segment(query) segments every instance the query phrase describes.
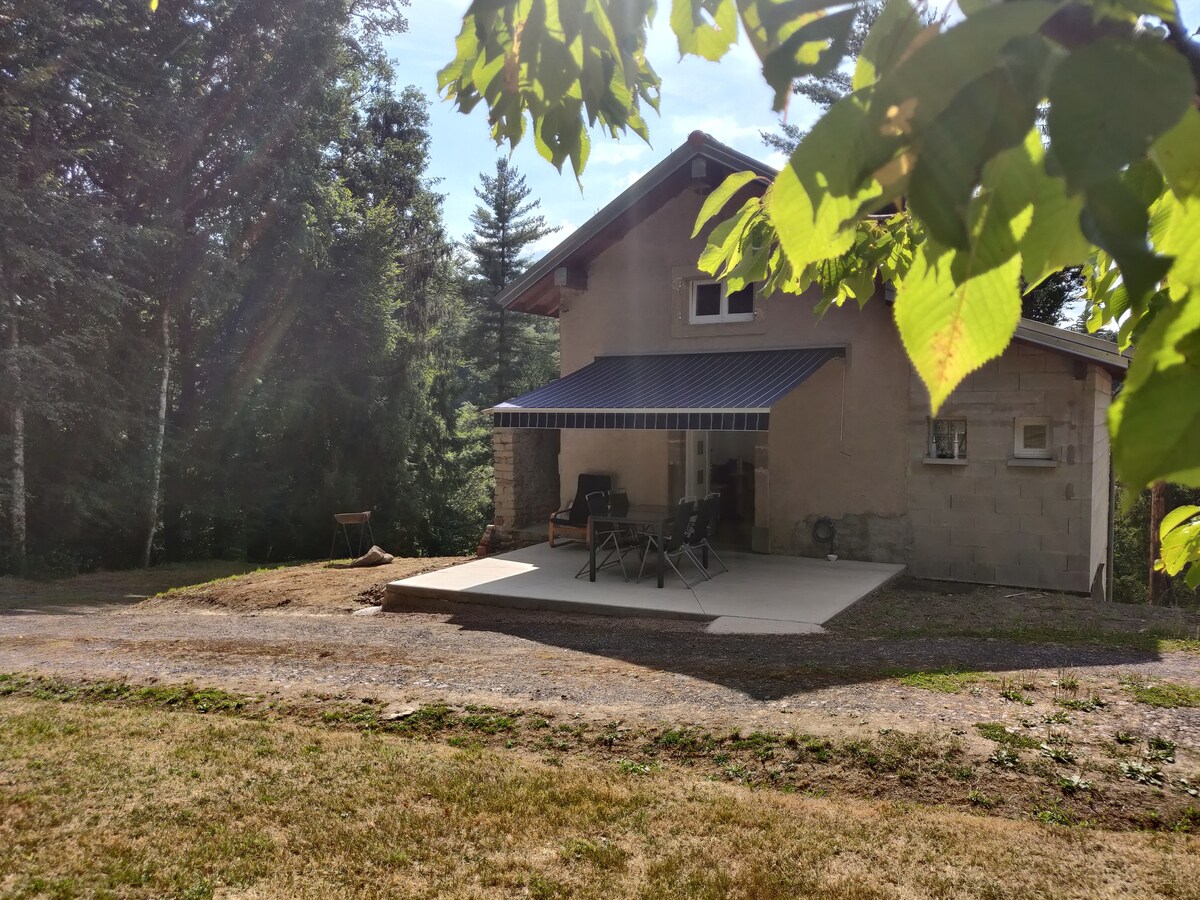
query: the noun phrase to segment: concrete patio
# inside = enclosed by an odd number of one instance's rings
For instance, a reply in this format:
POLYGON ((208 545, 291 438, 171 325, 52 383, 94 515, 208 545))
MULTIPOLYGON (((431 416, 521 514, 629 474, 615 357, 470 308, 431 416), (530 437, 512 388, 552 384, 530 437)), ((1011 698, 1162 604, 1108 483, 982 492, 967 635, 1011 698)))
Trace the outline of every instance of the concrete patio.
MULTIPOLYGON (((573 575, 587 562, 587 550, 580 544, 551 548, 544 543, 389 583, 383 606, 384 612, 399 612, 452 602, 620 616, 663 617, 708 621, 708 631, 723 633, 810 633, 822 631, 821 625, 846 608, 896 578, 905 570, 902 565, 727 552, 721 554, 731 571, 688 588, 669 571, 664 589, 656 588, 651 565, 642 583, 624 582, 617 567, 599 571, 595 584, 573 575)), ((691 578, 693 574, 685 562, 681 568, 691 578)), ((636 553, 629 563, 637 567, 636 553)))

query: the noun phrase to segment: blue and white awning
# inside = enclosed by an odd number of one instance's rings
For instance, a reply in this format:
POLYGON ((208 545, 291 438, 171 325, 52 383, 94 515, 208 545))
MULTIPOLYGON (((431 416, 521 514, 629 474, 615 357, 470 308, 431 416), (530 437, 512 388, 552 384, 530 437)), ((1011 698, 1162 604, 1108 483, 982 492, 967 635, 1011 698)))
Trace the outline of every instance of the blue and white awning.
POLYGON ((843 348, 817 348, 601 357, 585 367, 522 396, 500 404, 492 410, 494 427, 706 430, 767 431, 771 407, 832 358, 844 356, 843 348))

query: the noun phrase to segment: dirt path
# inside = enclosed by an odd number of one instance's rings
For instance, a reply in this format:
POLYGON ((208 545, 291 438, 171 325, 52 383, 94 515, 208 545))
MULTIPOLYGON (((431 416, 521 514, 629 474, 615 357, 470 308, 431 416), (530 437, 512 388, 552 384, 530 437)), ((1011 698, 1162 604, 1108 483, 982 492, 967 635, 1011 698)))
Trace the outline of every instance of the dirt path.
POLYGON ((400 702, 442 702, 542 709, 597 720, 655 721, 823 732, 882 728, 968 730, 976 722, 1028 723, 1055 712, 1053 681, 1067 671, 1079 682, 1078 695, 1103 697, 1103 710, 1071 713, 1073 740, 1109 741, 1117 730, 1160 735, 1188 748, 1200 748, 1200 709, 1158 709, 1132 701, 1118 679, 1142 675, 1200 687, 1200 663, 1194 654, 1014 643, 962 638, 871 639, 854 636, 734 636, 705 634, 702 624, 464 608, 455 614, 305 615, 206 614, 193 611, 99 611, 84 615, 13 613, 0 616, 0 671, 148 681, 188 681, 266 694, 314 693, 400 702), (952 695, 902 685, 896 675, 944 668, 984 672, 979 685, 952 695), (1020 685, 1029 703, 1005 701, 1000 692, 1009 684, 1020 685))

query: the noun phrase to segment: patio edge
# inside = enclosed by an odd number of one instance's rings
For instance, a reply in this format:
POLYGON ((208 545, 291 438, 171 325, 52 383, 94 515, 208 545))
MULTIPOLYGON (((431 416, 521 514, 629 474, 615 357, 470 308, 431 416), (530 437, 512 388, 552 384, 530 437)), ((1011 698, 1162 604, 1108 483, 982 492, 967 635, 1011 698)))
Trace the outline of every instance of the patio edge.
POLYGON ((720 616, 680 611, 662 610, 581 601, 505 595, 411 585, 400 581, 387 584, 382 606, 383 612, 452 612, 457 605, 467 604, 476 606, 595 615, 623 618, 657 618, 703 622, 711 622, 720 616))

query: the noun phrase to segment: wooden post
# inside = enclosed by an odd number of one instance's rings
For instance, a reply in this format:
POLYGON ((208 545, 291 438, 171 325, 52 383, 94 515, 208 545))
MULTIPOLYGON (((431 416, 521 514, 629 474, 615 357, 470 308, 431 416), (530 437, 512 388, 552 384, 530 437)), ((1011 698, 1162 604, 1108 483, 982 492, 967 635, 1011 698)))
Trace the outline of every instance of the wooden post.
POLYGON ((1157 605, 1169 588, 1169 581, 1165 573, 1157 569, 1155 565, 1161 555, 1160 527, 1165 514, 1166 492, 1166 483, 1159 481, 1152 485, 1151 490, 1149 524, 1149 563, 1148 600, 1151 605, 1157 605))

